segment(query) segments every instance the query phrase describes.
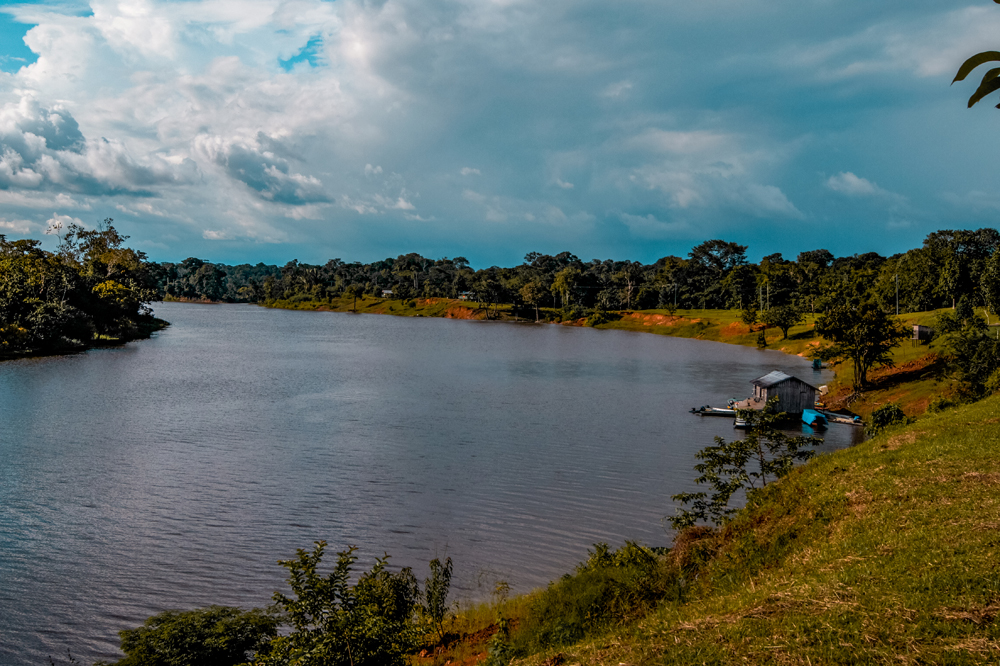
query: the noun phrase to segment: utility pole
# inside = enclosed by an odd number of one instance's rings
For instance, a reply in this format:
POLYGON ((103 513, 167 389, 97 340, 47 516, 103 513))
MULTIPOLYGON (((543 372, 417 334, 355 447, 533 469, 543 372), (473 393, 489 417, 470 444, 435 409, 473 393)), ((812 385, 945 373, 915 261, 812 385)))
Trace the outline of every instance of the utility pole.
POLYGON ((898 277, 898 273, 893 277, 895 278, 896 294, 896 315, 899 316, 899 290, 898 277))

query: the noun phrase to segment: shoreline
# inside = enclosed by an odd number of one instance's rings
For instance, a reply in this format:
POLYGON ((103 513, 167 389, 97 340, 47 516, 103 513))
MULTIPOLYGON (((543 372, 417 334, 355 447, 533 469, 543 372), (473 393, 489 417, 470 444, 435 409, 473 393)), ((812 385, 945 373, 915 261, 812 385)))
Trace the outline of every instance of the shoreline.
POLYGON ((8 353, 0 352, 0 362, 6 361, 68 355, 73 355, 86 352, 93 349, 100 349, 120 347, 132 342, 148 339, 156 332, 166 329, 171 325, 168 321, 152 316, 149 321, 139 322, 139 334, 134 336, 119 338, 97 339, 85 344, 60 347, 43 350, 28 350, 8 353))
MULTIPOLYGON (((672 313, 665 309, 627 310, 604 313, 600 321, 584 318, 562 321, 562 311, 554 308, 539 308, 540 319, 536 322, 516 315, 511 304, 496 307, 497 318, 488 317, 486 308, 475 307, 471 302, 456 299, 432 298, 389 300, 372 297, 358 298, 356 310, 353 298, 341 297, 323 301, 275 301, 255 303, 260 307, 291 310, 346 313, 548 324, 568 326, 587 326, 602 330, 620 330, 711 341, 757 348, 761 325, 750 327, 743 323, 739 310, 677 310, 672 313)), ((951 384, 939 378, 940 360, 933 343, 914 347, 905 342, 892 352, 896 367, 875 369, 869 372, 873 385, 859 397, 854 397, 850 379, 852 367, 849 361, 824 364, 836 375, 823 402, 829 410, 848 409, 867 419, 873 410, 888 403, 898 403, 909 417, 924 416, 931 401, 949 390, 951 384)), ((823 347, 825 342, 814 333, 816 314, 806 314, 803 322, 789 329, 787 338, 776 328, 766 328, 766 349, 807 358, 823 347)), ((898 315, 906 324, 926 324, 932 321, 940 310, 898 315)), ((534 314, 534 308, 524 308, 519 313, 534 314)))

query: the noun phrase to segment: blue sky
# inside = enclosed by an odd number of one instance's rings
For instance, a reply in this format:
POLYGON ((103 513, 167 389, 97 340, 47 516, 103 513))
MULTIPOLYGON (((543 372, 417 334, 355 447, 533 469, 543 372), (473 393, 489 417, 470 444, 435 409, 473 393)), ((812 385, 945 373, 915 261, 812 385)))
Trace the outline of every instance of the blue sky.
POLYGON ((948 86, 959 64, 971 53, 1000 47, 1000 8, 992 2, 829 0, 548 0, 315 0, 131 0, 127 2, 0 3, 0 234, 40 238, 53 223, 93 225, 107 216, 154 260, 178 260, 192 256, 223 262, 363 260, 416 251, 432 257, 466 255, 476 267, 517 264, 527 251, 573 252, 582 258, 633 258, 649 262, 714 237, 748 244, 750 257, 825 248, 837 254, 871 251, 889 254, 915 247, 933 229, 996 226, 1000 208, 996 163, 1000 152, 1000 113, 988 103, 965 109, 974 82, 948 86))

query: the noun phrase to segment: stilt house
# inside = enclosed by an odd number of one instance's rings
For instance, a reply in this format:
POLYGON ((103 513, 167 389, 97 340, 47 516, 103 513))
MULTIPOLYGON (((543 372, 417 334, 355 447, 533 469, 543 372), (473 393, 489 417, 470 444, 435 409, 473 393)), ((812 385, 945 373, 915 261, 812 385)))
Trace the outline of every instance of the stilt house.
POLYGON ((752 381, 754 388, 753 399, 755 403, 765 403, 772 397, 778 397, 777 409, 779 412, 800 413, 805 409, 814 409, 818 389, 793 376, 777 370, 768 374, 752 381))

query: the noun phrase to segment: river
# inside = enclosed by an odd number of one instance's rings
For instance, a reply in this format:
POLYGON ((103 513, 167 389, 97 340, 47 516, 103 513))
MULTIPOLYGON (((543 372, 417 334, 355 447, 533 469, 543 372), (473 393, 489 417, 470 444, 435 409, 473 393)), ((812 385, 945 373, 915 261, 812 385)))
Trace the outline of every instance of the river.
MULTIPOLYGON (((426 577, 429 558, 450 556, 455 560, 454 598, 483 599, 498 579, 520 592, 548 583, 584 558, 594 542, 670 545, 661 519, 673 511, 670 495, 694 488, 693 454, 716 436, 735 436, 730 419, 693 417, 688 408, 750 394, 750 380, 778 368, 816 385, 831 378, 797 357, 723 344, 586 328, 271 310, 248 305, 161 304, 154 310, 173 325, 145 341, 80 354, 0 362, 0 665, 13 666, 65 663, 67 651, 82 663, 119 658, 117 633, 166 608, 184 609, 216 603, 248 607, 266 605, 275 590, 286 590, 281 560, 321 539, 329 541, 329 559, 348 545, 358 545, 362 566, 388 551, 394 566, 413 566, 418 578, 426 577)), ((833 425, 823 449, 848 446, 857 429, 833 425)))

